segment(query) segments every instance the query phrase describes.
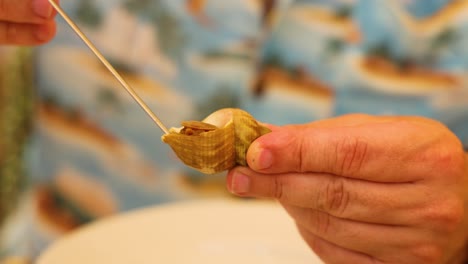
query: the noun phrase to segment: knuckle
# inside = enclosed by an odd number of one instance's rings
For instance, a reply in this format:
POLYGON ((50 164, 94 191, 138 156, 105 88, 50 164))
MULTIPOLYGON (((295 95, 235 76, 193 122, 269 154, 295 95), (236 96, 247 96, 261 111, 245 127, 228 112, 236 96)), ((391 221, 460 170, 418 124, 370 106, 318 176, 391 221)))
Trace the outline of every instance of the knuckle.
POLYGON ((462 200, 455 197, 450 199, 445 196, 443 201, 438 203, 438 205, 431 208, 427 210, 426 217, 426 223, 432 224, 437 231, 445 233, 453 233, 458 231, 463 224, 464 216, 465 212, 464 208, 464 204, 462 200))
POLYGON ((331 177, 331 178, 318 196, 318 208, 322 210, 330 213, 337 216, 343 216, 347 210, 349 204, 350 198, 350 194, 346 186, 346 179, 339 177, 331 177))
POLYGON ((448 203, 447 209, 445 213, 441 218, 442 220, 442 226, 445 227, 446 231, 450 232, 454 232, 459 229, 459 227, 463 224, 464 214, 465 213, 464 208, 464 202, 458 199, 454 199, 454 200, 448 203))
POLYGON ((272 189, 273 195, 273 197, 280 201, 283 200, 284 196, 284 194, 283 190, 285 182, 282 177, 278 176, 275 176, 274 178, 273 191, 272 189))
POLYGON ((359 138, 352 137, 345 137, 336 143, 335 157, 335 161, 333 165, 336 169, 338 174, 343 175, 351 175, 360 171, 361 171, 364 162, 368 155, 368 146, 367 142, 359 138))
POLYGON ((427 243, 415 246, 410 250, 410 254, 417 260, 418 260, 418 263, 422 263, 433 264, 440 263, 443 257, 443 251, 441 247, 435 244, 434 244, 427 243))
POLYGON ((308 172, 310 169, 310 150, 314 147, 310 145, 311 143, 310 141, 306 140, 308 138, 307 133, 306 131, 302 131, 303 134, 297 137, 296 144, 296 148, 295 148, 298 153, 294 153, 294 154, 297 158, 297 163, 298 161, 297 167, 299 170, 299 172, 308 172))
POLYGON ((418 161, 424 163, 426 167, 430 169, 432 175, 441 178, 440 175, 446 175, 442 178, 449 181, 459 181, 464 177, 465 163, 465 153, 461 141, 451 132, 443 129, 435 134, 429 147, 419 153, 419 157, 418 161))
POLYGON ((457 147, 448 144, 443 147, 435 148, 429 152, 429 157, 434 168, 436 173, 442 172, 446 175, 452 179, 459 179, 459 177, 463 175, 464 165, 464 154, 463 150, 461 146, 457 147))

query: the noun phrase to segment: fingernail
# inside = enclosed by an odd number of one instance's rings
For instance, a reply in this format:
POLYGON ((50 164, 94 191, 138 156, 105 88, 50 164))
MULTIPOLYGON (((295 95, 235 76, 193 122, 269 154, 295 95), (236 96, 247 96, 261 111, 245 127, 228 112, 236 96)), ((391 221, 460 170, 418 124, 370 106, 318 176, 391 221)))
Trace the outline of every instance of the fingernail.
POLYGON ((38 26, 35 31, 35 37, 40 41, 45 41, 49 39, 49 33, 50 35, 49 29, 45 26, 38 26))
POLYGON ((245 194, 249 191, 250 185, 250 179, 245 175, 237 172, 233 174, 231 185, 231 192, 235 193, 236 194, 245 194))
POLYGON ((33 11, 39 16, 45 18, 50 18, 52 15, 53 11, 53 7, 45 0, 33 0, 32 5, 33 11))
POLYGON ((257 164, 257 169, 263 170, 261 169, 267 169, 271 167, 273 163, 273 156, 270 150, 261 149, 260 148, 259 153, 257 156, 258 160, 256 164, 257 164))

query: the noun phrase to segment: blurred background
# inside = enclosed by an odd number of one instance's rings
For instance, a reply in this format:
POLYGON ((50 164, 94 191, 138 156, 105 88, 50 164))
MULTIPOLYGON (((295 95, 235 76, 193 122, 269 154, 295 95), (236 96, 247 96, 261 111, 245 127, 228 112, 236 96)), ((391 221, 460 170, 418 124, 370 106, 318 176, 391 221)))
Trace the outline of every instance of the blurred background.
MULTIPOLYGON (((61 5, 166 125, 178 127, 183 120, 200 120, 212 112, 224 107, 237 107, 246 110, 259 120, 275 124, 304 123, 352 112, 380 115, 420 115, 443 121, 468 147, 468 1, 462 0, 149 0, 80 0, 61 1, 61 5)), ((176 201, 212 197, 235 198, 226 192, 224 174, 205 175, 183 165, 161 140, 161 132, 62 19, 58 17, 58 34, 52 42, 37 48, 1 47, 0 59, 0 259, 30 262, 56 239, 77 228, 94 220, 138 208, 176 201)))

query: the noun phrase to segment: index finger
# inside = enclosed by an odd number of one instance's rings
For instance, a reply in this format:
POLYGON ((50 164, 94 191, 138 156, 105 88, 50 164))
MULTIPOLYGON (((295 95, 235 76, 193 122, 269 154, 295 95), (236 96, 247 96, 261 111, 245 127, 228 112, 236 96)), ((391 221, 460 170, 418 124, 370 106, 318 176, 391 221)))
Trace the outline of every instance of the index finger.
POLYGON ((35 24, 40 24, 52 18, 56 13, 53 8, 47 0, 24 0, 20 1, 16 0, 0 0, 0 20, 6 22, 24 23, 35 24))
POLYGON ((359 122, 353 125, 331 125, 332 121, 323 126, 317 125, 304 125, 283 127, 261 137, 254 141, 248 151, 247 160, 250 168, 256 171, 266 173, 308 172, 329 173, 342 176, 378 182, 409 182, 424 179, 429 175, 433 175, 434 170, 444 168, 450 168, 450 156, 453 149, 458 148, 459 141, 445 129, 434 123, 417 118, 374 118, 374 121, 359 122))

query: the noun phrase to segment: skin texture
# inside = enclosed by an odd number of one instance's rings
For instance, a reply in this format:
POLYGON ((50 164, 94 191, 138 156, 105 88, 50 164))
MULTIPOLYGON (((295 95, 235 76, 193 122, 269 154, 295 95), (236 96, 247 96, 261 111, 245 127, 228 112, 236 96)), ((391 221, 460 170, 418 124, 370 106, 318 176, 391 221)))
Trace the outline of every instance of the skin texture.
POLYGON ((347 115, 304 125, 273 127, 273 132, 259 138, 250 145, 247 156, 249 167, 237 167, 228 172, 227 187, 232 193, 242 196, 277 199, 295 221, 302 236, 311 248, 327 263, 397 263, 401 264, 458 263, 462 262, 467 237, 465 209, 467 202, 468 159, 459 140, 444 125, 432 120, 414 117, 376 117, 364 115, 347 115))
POLYGON ((0 0, 0 45, 38 45, 46 43, 54 37, 56 32, 56 26, 54 19, 56 12, 47 0, 0 0))

